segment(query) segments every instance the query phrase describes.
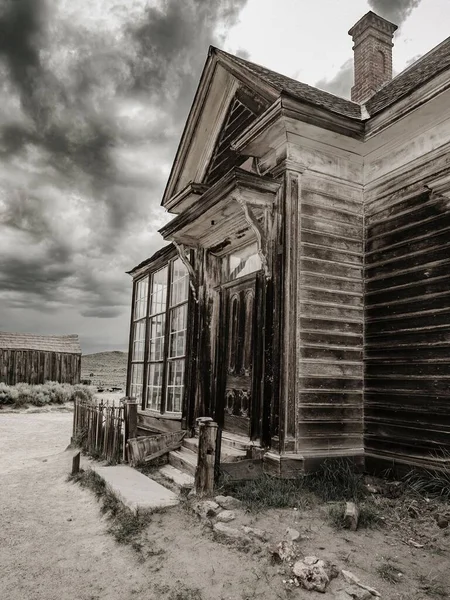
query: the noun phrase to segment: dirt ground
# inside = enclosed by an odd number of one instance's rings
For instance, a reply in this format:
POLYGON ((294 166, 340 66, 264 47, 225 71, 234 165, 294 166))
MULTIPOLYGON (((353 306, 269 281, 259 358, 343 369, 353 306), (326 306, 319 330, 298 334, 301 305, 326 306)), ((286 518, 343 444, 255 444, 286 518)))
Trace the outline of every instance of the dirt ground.
MULTIPOLYGON (((143 558, 129 547, 118 545, 107 532, 108 524, 91 492, 67 481, 72 452, 65 451, 71 436, 71 415, 68 411, 54 410, 43 412, 0 412, 0 598, 11 600, 194 600, 299 599, 338 598, 338 590, 345 587, 341 576, 332 582, 326 594, 305 591, 291 586, 283 565, 273 564, 266 544, 254 542, 244 550, 238 546, 214 540, 210 529, 182 505, 154 515, 145 535, 143 558)), ((374 530, 344 531, 336 532, 327 523, 325 507, 317 506, 310 510, 271 510, 257 516, 242 513, 237 523, 266 529, 272 544, 282 540, 287 527, 294 527, 302 534, 298 546, 301 556, 315 555, 332 561, 340 569, 350 570, 364 582, 380 591, 383 600, 425 600, 429 598, 445 598, 450 587, 449 562, 450 527, 442 530, 435 524, 432 513, 420 505, 415 517, 406 522, 404 515, 399 513, 398 524, 374 530), (387 562, 395 566, 398 581, 390 584, 379 575, 379 568, 387 562), (407 542, 412 536, 423 548, 410 547, 407 542)))

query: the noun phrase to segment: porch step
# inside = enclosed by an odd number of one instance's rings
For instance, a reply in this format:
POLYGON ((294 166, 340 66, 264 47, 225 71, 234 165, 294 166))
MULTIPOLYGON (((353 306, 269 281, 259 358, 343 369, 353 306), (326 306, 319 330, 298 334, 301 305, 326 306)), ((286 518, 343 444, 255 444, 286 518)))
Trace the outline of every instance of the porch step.
MULTIPOLYGON (((247 459, 247 453, 246 448, 240 448, 228 444, 228 437, 222 437, 221 462, 229 463, 247 459)), ((195 460, 197 461, 198 451, 198 436, 193 438, 184 438, 183 443, 183 448, 190 452, 195 456, 195 460)))
POLYGON ((247 451, 252 445, 252 442, 242 436, 225 431, 222 431, 222 446, 226 445, 227 446, 241 450, 247 451))
POLYGON ((197 463, 197 457, 195 453, 183 446, 178 450, 169 452, 169 464, 174 467, 183 472, 190 474, 191 476, 195 476, 195 472, 197 463))
POLYGON ((194 487, 194 477, 191 475, 178 469, 170 464, 167 464, 160 468, 159 472, 162 476, 175 484, 180 488, 194 487))

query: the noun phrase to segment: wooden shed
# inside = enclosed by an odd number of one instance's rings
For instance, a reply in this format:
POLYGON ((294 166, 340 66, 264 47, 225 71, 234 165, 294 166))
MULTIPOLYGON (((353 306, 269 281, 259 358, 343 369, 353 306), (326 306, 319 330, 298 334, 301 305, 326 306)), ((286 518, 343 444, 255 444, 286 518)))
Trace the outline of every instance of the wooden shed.
POLYGON ((78 335, 52 336, 45 336, 33 334, 4 332, 0 332, 0 381, 9 385, 14 385, 21 382, 36 384, 52 381, 75 384, 80 382, 81 362, 81 347, 79 342, 78 335))

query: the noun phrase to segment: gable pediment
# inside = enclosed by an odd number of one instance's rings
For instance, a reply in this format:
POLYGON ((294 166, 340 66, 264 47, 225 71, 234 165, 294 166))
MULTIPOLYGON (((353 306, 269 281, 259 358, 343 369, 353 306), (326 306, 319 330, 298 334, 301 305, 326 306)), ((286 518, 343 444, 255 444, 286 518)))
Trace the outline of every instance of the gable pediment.
POLYGON ((185 202, 174 202, 174 198, 178 198, 183 195, 183 191, 194 185, 210 186, 232 168, 239 165, 237 154, 231 148, 231 142, 266 109, 276 97, 277 93, 263 85, 259 86, 226 64, 226 59, 220 58, 211 50, 188 118, 163 197, 162 204, 169 211, 178 214, 185 208, 185 202))

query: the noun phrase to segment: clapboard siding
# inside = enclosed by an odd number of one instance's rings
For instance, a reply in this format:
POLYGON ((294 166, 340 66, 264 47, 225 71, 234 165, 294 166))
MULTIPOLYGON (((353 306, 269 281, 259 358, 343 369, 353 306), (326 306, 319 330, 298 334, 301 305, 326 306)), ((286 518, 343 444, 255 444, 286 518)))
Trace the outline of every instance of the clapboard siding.
POLYGON ((421 462, 443 448, 450 451, 450 259, 448 253, 448 243, 450 232, 450 212, 448 199, 427 193, 397 201, 387 208, 385 201, 372 203, 367 207, 366 220, 366 354, 365 381, 365 442, 367 453, 379 456, 421 462))
POLYGON ((353 191, 349 193, 342 185, 335 194, 330 188, 326 194, 310 186, 302 191, 301 210, 300 319, 301 327, 300 352, 301 370, 298 412, 299 450, 327 451, 362 447, 363 427, 363 228, 362 204, 353 191))
POLYGON ((47 352, 36 350, 16 350, 0 349, 0 383, 5 383, 9 385, 14 385, 22 382, 32 384, 39 384, 48 381, 57 381, 63 383, 75 384, 80 382, 81 364, 81 355, 77 354, 70 354, 54 352, 47 352))

